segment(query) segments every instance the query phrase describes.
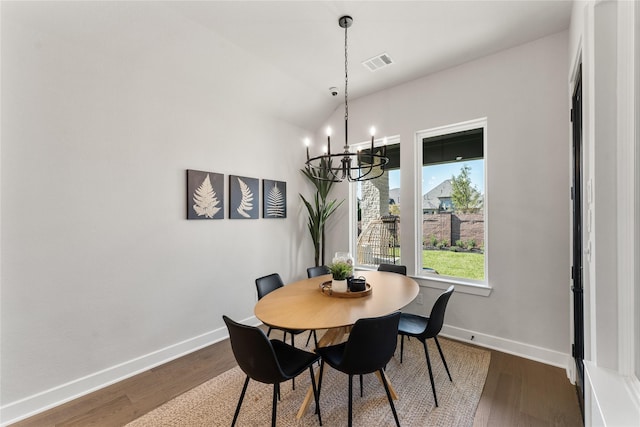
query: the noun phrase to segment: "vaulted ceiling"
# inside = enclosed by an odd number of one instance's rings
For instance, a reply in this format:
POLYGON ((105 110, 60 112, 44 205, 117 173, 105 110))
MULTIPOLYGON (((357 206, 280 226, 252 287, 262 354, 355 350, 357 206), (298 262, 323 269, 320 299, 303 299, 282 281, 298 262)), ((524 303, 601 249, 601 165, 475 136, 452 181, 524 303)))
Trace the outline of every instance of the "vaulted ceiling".
POLYGON ((188 21, 224 39, 255 57, 257 62, 270 64, 304 86, 309 91, 297 99, 295 122, 305 126, 319 125, 310 116, 319 112, 329 113, 343 103, 344 73, 344 31, 338 25, 338 17, 348 14, 355 20, 349 31, 349 95, 351 99, 378 91, 564 30, 569 27, 572 2, 563 0, 447 1, 215 1, 145 2, 39 2, 21 6, 23 17, 44 31, 52 31, 62 37, 71 37, 108 51, 118 51, 120 55, 133 54, 158 42, 158 26, 165 28, 165 38, 172 38, 173 20, 188 21), (394 64, 371 73, 362 62, 381 53, 389 54, 394 64), (334 85, 340 93, 333 98, 328 89, 334 85), (300 99, 306 100, 309 105, 300 105, 300 99))

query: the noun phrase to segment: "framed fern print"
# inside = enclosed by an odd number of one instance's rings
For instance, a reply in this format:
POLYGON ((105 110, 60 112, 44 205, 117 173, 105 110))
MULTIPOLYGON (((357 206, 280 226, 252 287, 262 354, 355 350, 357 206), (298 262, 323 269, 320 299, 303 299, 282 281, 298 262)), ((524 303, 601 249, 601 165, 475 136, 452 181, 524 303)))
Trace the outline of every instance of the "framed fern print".
POLYGON ((241 176, 229 175, 229 194, 230 198, 229 207, 229 219, 259 219, 259 180, 256 178, 243 177, 241 176))
POLYGON ((286 218, 286 211, 287 207, 286 198, 286 182, 280 181, 269 180, 263 179, 263 218, 286 218))
POLYGON ((187 219, 224 219, 224 175, 217 173, 192 170, 187 170, 187 219))

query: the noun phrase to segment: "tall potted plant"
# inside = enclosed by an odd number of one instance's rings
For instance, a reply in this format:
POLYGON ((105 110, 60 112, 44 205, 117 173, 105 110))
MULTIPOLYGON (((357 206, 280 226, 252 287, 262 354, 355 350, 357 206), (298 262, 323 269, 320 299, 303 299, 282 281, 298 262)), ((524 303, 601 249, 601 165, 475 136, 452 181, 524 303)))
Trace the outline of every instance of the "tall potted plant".
POLYGON ((316 192, 311 202, 306 199, 301 193, 300 196, 304 203, 308 212, 308 228, 314 245, 315 255, 315 266, 325 265, 325 225, 328 219, 344 201, 331 200, 327 200, 329 194, 335 182, 329 180, 328 168, 323 165, 331 166, 330 162, 326 163, 324 159, 319 170, 307 166, 301 171, 304 175, 316 188, 316 192))

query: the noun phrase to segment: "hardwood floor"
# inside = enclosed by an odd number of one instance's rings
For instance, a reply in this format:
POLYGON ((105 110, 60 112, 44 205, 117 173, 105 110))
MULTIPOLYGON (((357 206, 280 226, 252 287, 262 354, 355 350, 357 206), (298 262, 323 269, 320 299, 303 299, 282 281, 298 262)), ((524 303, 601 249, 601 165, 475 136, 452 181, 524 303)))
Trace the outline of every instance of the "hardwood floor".
MULTIPOLYGON (((146 413, 184 392, 237 365, 227 339, 181 358, 12 425, 18 427, 73 426, 121 426, 146 413)), ((484 389, 477 410, 474 427, 517 426, 582 426, 582 421, 575 389, 569 382, 563 369, 554 367, 496 351, 491 350, 491 361, 484 389)))
POLYGON ((476 412, 474 427, 496 426, 583 426, 576 389, 569 381, 563 369, 500 352, 491 350, 491 362, 482 395, 476 412))

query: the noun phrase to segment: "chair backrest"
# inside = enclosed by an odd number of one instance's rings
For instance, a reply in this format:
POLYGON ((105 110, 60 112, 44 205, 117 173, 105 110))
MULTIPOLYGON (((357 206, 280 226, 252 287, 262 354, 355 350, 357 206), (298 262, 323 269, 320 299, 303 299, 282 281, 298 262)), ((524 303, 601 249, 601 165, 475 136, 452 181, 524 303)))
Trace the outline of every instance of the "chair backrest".
POLYGON ((238 323, 223 315, 223 319, 228 329, 233 353, 238 364, 244 373, 251 378, 257 381, 269 384, 273 384, 282 381, 284 376, 270 341, 263 331, 259 328, 238 323))
POLYGON ((322 265, 323 266, 319 266, 311 267, 307 268, 307 272, 308 278, 318 277, 323 275, 330 274, 330 270, 329 270, 328 266, 322 265))
POLYGON ((340 369, 344 372, 351 374, 363 374, 373 372, 384 367, 394 354, 396 348, 400 311, 388 315, 374 318, 366 318, 357 320, 350 333, 345 349, 340 369))
POLYGON ((278 273, 274 273, 269 275, 261 277, 255 280, 257 290, 258 298, 260 299, 269 293, 285 285, 278 273))
POLYGON ((425 338, 430 338, 438 335, 443 327, 445 313, 448 302, 454 290, 454 286, 452 284, 446 291, 441 294, 433 305, 427 326, 424 333, 425 338))
POLYGON ((378 266, 378 271, 383 271, 396 273, 404 275, 407 275, 407 269, 405 265, 387 264, 383 263, 378 266))

